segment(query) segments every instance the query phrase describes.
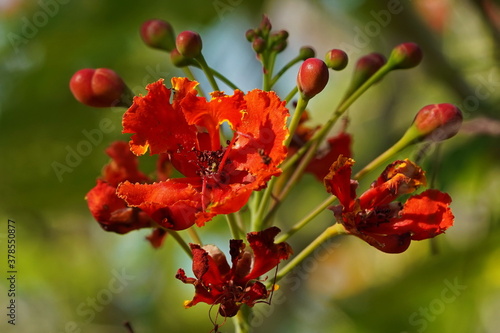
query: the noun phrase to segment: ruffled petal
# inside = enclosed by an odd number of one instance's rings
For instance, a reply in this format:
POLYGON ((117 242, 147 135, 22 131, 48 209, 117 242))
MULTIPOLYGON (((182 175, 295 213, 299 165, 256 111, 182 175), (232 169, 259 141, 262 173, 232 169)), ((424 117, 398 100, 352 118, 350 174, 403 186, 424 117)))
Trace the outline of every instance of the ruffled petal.
POLYGON ((414 192, 417 188, 426 184, 425 172, 418 166, 414 163, 407 159, 395 161, 386 167, 386 168, 375 182, 370 186, 372 187, 359 197, 360 205, 361 209, 367 209, 389 203, 402 195, 414 192))
POLYGON ((165 181, 152 184, 133 184, 129 182, 125 182, 119 185, 117 192, 118 196, 126 201, 129 206, 138 207, 148 214, 152 219, 165 228, 175 230, 182 230, 194 225, 196 218, 196 214, 202 211, 202 204, 201 194, 186 180, 170 179, 165 181))
MULTIPOLYGON (((180 149, 184 149, 188 151, 196 145, 196 126, 188 124, 180 106, 174 107, 170 102, 171 94, 171 90, 165 87, 161 78, 160 80, 147 86, 148 94, 145 96, 138 96, 134 97, 133 105, 126 111, 123 117, 123 133, 135 133, 131 138, 130 145, 131 151, 137 155, 142 155, 149 149, 151 154, 157 154, 176 151, 180 149)), ((187 90, 195 89, 189 81, 187 90)))

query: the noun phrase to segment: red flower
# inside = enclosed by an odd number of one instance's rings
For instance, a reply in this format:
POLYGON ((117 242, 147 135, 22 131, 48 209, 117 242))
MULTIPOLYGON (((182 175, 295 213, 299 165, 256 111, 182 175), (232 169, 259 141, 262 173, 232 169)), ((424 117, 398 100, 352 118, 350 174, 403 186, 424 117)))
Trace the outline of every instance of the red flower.
POLYGON ((186 309, 200 302, 211 304, 220 304, 219 312, 222 316, 229 317, 235 316, 241 305, 245 304, 251 307, 261 300, 267 299, 272 290, 267 290, 263 283, 256 279, 277 266, 281 260, 286 260, 292 252, 291 248, 286 242, 274 244, 274 239, 280 230, 276 227, 272 227, 263 231, 248 233, 247 238, 252 251, 245 250, 245 245, 242 240, 230 240, 230 250, 231 260, 229 265, 224 254, 216 246, 210 245, 202 247, 196 244, 191 244, 191 250, 193 254, 193 272, 196 278, 188 278, 182 268, 177 271, 176 278, 187 284, 193 284, 195 288, 195 295, 193 299, 185 303, 186 309))
POLYGON ((343 224, 348 232, 364 240, 381 251, 389 253, 399 253, 404 251, 409 247, 411 240, 420 240, 432 238, 442 233, 453 224, 454 217, 449 207, 451 200, 450 196, 437 190, 430 189, 409 198, 404 205, 393 200, 402 195, 411 193, 426 182, 424 172, 416 165, 409 160, 397 161, 389 165, 367 191, 357 198, 355 190, 358 182, 350 179, 354 162, 352 159, 341 156, 332 166, 325 180, 326 189, 338 198, 340 205, 331 208, 338 222, 343 224))
MULTIPOLYGON (((337 135, 327 138, 327 146, 317 151, 316 155, 309 163, 305 170, 305 171, 314 175, 318 180, 322 182, 324 178, 329 172, 329 168, 337 159, 341 155, 351 157, 352 155, 351 147, 352 143, 352 136, 342 129, 337 135)), ((309 116, 306 110, 302 115, 298 126, 295 132, 289 148, 288 155, 291 156, 297 152, 301 147, 313 137, 314 133, 318 130, 319 126, 311 128, 303 124, 309 120, 309 116)))
POLYGON ((123 118, 124 133, 135 133, 131 138, 130 145, 132 152, 138 155, 144 154, 149 148, 151 154, 167 153, 172 164, 185 178, 169 178, 154 184, 135 184, 126 181, 119 186, 117 192, 130 206, 139 207, 165 228, 176 230, 186 229, 195 223, 200 226, 217 214, 226 214, 238 211, 246 204, 252 192, 263 188, 271 177, 282 173, 278 166, 286 156, 285 140, 288 134, 286 127, 287 110, 275 93, 253 90, 246 95, 237 89, 231 97, 221 92, 214 92, 210 101, 198 96, 195 88, 198 83, 184 78, 173 78, 172 83, 173 89, 166 88, 161 80, 148 86, 148 95, 134 98, 134 102, 123 118), (233 132, 232 139, 221 145, 221 126, 226 121, 233 132))
MULTIPOLYGON (((150 179, 138 170, 138 166, 137 157, 130 152, 127 142, 116 141, 105 151, 113 160, 103 168, 103 177, 97 180, 97 185, 87 193, 86 197, 89 209, 94 217, 99 223, 104 230, 124 234, 137 229, 154 227, 156 225, 147 214, 137 208, 128 207, 125 201, 117 196, 116 191, 118 184, 126 180, 134 182, 148 182, 150 179)), ((164 230, 156 230, 147 238, 155 248, 160 246, 166 233, 164 230)))

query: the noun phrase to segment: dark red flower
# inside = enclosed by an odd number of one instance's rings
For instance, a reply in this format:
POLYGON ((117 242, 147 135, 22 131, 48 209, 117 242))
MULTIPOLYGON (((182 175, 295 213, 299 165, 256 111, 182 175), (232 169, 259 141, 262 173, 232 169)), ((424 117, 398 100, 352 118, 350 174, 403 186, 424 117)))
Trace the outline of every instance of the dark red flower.
POLYGON ((434 189, 427 190, 418 195, 411 196, 404 204, 395 201, 399 196, 411 193, 426 183, 424 172, 416 165, 409 160, 397 161, 390 164, 368 190, 357 198, 356 193, 357 182, 351 179, 353 159, 341 156, 331 167, 330 172, 325 178, 325 185, 328 191, 338 198, 340 205, 331 208, 338 222, 343 224, 348 232, 364 240, 381 251, 389 253, 399 253, 404 251, 409 247, 411 240, 420 240, 432 238, 442 233, 453 224, 454 217, 449 207, 451 200, 449 195, 434 189))
POLYGON ((168 154, 171 163, 185 178, 169 178, 155 184, 136 184, 126 181, 118 187, 117 194, 131 206, 141 208, 163 227, 175 230, 186 229, 195 223, 201 226, 216 215, 236 212, 246 204, 252 191, 263 189, 270 178, 282 173, 278 166, 286 156, 285 140, 288 134, 286 123, 288 111, 275 93, 255 89, 245 95, 237 89, 231 97, 221 92, 214 92, 210 101, 198 96, 195 88, 198 83, 184 78, 173 78, 172 83, 173 89, 166 88, 161 80, 148 86, 148 95, 134 98, 134 103, 124 115, 123 120, 124 133, 134 133, 130 142, 131 151, 138 155, 144 154, 149 149, 151 154, 168 154), (221 126, 225 121, 233 132, 231 139, 221 144, 221 126))
POLYGON ((248 233, 247 238, 251 250, 246 250, 242 240, 230 240, 230 250, 231 260, 229 264, 223 252, 214 245, 201 246, 196 244, 191 244, 191 250, 193 254, 193 271, 195 278, 188 278, 182 268, 177 271, 176 278, 187 284, 193 284, 195 288, 195 297, 190 301, 186 301, 185 307, 188 308, 202 302, 209 304, 220 304, 219 312, 222 316, 229 317, 235 316, 241 305, 245 304, 251 307, 255 305, 258 301, 267 299, 272 291, 267 289, 262 282, 257 279, 277 266, 281 260, 286 260, 292 252, 291 248, 286 242, 275 244, 274 239, 280 230, 276 227, 272 227, 263 231, 248 233))
MULTIPOLYGON (((126 180, 134 182, 148 182, 151 180, 145 175, 139 171, 138 166, 137 157, 131 153, 127 142, 116 141, 106 149, 106 153, 112 158, 111 162, 103 168, 103 174, 102 178, 97 180, 97 185, 87 193, 86 197, 89 209, 94 217, 99 223, 104 230, 124 234, 136 229, 156 227, 156 223, 144 212, 138 208, 128 207, 125 201, 117 196, 116 191, 116 187, 122 182, 126 180)), ((148 238, 154 247, 159 247, 164 239, 165 233, 163 230, 155 230, 148 238)))

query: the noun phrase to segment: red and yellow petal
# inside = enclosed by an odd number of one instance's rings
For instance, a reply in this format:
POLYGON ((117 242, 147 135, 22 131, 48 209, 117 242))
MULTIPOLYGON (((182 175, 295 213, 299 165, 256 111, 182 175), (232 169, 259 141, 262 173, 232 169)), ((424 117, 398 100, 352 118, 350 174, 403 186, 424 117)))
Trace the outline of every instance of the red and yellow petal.
POLYGON ((134 133, 130 142, 130 148, 133 153, 137 155, 142 155, 149 149, 151 154, 158 154, 176 150, 183 148, 188 150, 195 146, 196 142, 196 126, 188 124, 180 106, 175 107, 170 102, 171 94, 171 90, 165 87, 161 78, 160 80, 147 86, 148 94, 145 96, 136 96, 132 105, 125 113, 123 117, 123 133, 134 133))

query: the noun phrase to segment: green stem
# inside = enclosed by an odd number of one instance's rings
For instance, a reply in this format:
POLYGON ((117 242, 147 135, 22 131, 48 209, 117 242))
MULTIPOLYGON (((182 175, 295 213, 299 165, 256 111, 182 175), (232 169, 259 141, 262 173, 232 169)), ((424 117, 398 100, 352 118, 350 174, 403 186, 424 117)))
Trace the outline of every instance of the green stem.
POLYGON ((294 65, 299 62, 303 60, 303 57, 301 56, 297 56, 297 57, 288 62, 271 80, 270 84, 270 88, 272 88, 283 74, 294 65))
POLYGON ((251 308, 250 308, 246 306, 244 304, 233 318, 233 320, 235 328, 235 332, 238 333, 248 333, 252 330, 248 321, 250 317, 251 308))
POLYGON ((334 196, 330 196, 305 217, 294 225, 287 233, 281 235, 275 242, 278 243, 286 241, 290 237, 305 226, 317 216, 331 205, 337 198, 334 196))
POLYGON ((347 233, 345 229, 342 224, 336 224, 324 230, 322 234, 321 234, 305 248, 297 255, 284 267, 277 273, 276 277, 275 282, 279 281, 282 278, 289 273, 311 254, 328 240, 336 236, 347 233))
POLYGON ((241 236, 241 230, 239 229, 237 221, 234 215, 235 214, 226 214, 226 219, 228 223, 233 239, 242 239, 241 236))
POLYGON ((191 250, 189 246, 179 234, 177 231, 169 230, 168 229, 168 234, 172 236, 179 244, 188 255, 191 259, 193 256, 191 250))
POLYGON ((187 230, 193 242, 200 245, 203 245, 203 243, 200 238, 196 230, 193 225, 193 227, 188 228, 188 230, 187 230))
POLYGON ((301 117, 306 108, 308 103, 308 99, 306 99, 301 95, 300 95, 296 108, 290 123, 288 127, 289 129, 289 134, 284 144, 288 147, 290 144, 293 138, 295 132, 300 122, 301 117))
POLYGON ((306 144, 302 147, 289 159, 283 164, 282 169, 285 170, 294 165, 309 149, 312 144, 317 141, 321 143, 336 122, 342 115, 354 102, 357 99, 371 86, 378 81, 382 79, 385 75, 391 71, 391 65, 387 64, 383 66, 350 95, 346 96, 340 103, 331 117, 313 136, 306 144))
POLYGON ((212 71, 213 75, 219 79, 233 90, 240 90, 236 85, 224 76, 224 75, 217 71, 212 68, 209 69, 212 71))
POLYGON ((287 104, 289 103, 298 92, 298 88, 296 85, 289 93, 286 97, 285 100, 287 104))
POLYGON ((415 126, 411 126, 399 140, 391 147, 372 161, 354 176, 354 179, 358 179, 380 166, 390 158, 405 148, 412 144, 416 142, 417 138, 421 137, 421 133, 417 130, 415 126))
POLYGON ((294 185, 297 184, 308 165, 310 161, 314 156, 316 150, 314 145, 307 153, 301 161, 297 168, 293 172, 291 177, 287 181, 285 185, 277 197, 276 200, 266 216, 263 221, 264 225, 272 218, 279 207, 291 191, 294 185))
POLYGON ((268 183, 267 187, 263 192, 258 203, 256 213, 252 216, 253 220, 252 227, 254 231, 258 231, 263 230, 268 219, 264 219, 264 213, 268 207, 270 201, 272 197, 273 188, 277 178, 273 177, 268 183))
POLYGON ((216 81, 215 82, 214 74, 211 69, 208 65, 205 59, 201 53, 199 56, 194 59, 196 59, 208 80, 211 86, 214 91, 220 91, 220 90, 216 81))

